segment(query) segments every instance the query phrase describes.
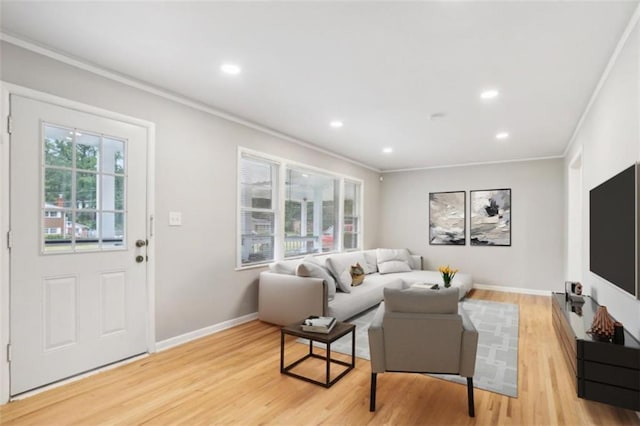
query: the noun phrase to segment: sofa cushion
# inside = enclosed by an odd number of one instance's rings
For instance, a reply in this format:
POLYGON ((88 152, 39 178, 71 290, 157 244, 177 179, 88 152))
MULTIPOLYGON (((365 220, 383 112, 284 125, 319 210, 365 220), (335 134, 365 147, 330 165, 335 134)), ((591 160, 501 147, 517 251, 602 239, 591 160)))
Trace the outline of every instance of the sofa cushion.
POLYGON ((332 272, 327 268, 326 263, 326 258, 314 256, 312 255, 308 255, 303 258, 304 263, 305 262, 314 263, 322 268, 330 275, 335 279, 335 276, 333 276, 332 272))
POLYGON ((371 274, 377 272, 377 264, 376 249, 369 249, 371 250, 366 250, 362 252, 367 264, 361 266, 364 266, 365 274, 371 274))
POLYGON ((391 288, 385 288, 384 292, 385 308, 386 312, 420 313, 441 314, 450 314, 458 312, 458 289, 452 288, 435 290, 418 288, 410 288, 402 290, 391 288))
POLYGON ((336 292, 336 284, 335 280, 328 272, 325 268, 313 262, 304 261, 299 264, 296 270, 296 275, 303 277, 308 277, 319 278, 323 280, 327 285, 328 295, 328 300, 333 300, 335 296, 336 292))
POLYGON ((329 256, 326 261, 327 266, 336 279, 338 287, 343 292, 349 293, 352 281, 350 270, 351 266, 357 263, 361 265, 367 264, 362 252, 355 252, 353 253, 343 253, 329 256))
POLYGON ((404 272, 410 272, 411 270, 409 264, 403 261, 397 260, 393 260, 385 262, 378 265, 379 271, 380 274, 384 274, 404 272))
POLYGON ((378 271, 382 274, 402 272, 407 272, 411 271, 411 257, 407 249, 377 249, 376 251, 378 271))
POLYGON ((350 294, 338 292, 335 298, 328 306, 327 314, 336 318, 340 321, 344 321, 362 312, 379 304, 383 299, 383 287, 402 288, 402 280, 390 279, 390 275, 382 276, 375 274, 366 276, 363 284, 353 288, 350 294))
POLYGON ((410 255, 407 249, 390 249, 378 248, 376 252, 377 261, 378 265, 385 262, 395 260, 405 261, 408 265, 410 262, 410 255))

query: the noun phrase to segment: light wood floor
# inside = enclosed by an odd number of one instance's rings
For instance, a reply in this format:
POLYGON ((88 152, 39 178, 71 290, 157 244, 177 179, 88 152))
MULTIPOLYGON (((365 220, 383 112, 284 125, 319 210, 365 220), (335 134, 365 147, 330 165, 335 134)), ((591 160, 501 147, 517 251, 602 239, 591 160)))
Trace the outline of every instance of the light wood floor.
MULTIPOLYGON (((635 412, 578 399, 565 361, 552 327, 550 298, 546 297, 500 293, 475 290, 470 297, 520 304, 519 375, 519 398, 512 398, 476 389, 475 396, 476 418, 467 417, 465 386, 414 374, 389 373, 378 376, 378 407, 375 413, 368 412, 370 368, 369 361, 357 359, 356 368, 328 390, 279 373, 279 328, 256 321, 153 355, 133 363, 0 407, 1 425, 24 424, 42 425, 75 424, 93 425, 106 424, 285 424, 289 425, 324 424, 411 424, 548 425, 561 424, 584 425, 640 424, 635 412)), ((307 347, 287 340, 287 358, 302 355, 307 347)), ((322 375, 322 362, 306 366, 306 374, 322 375)))

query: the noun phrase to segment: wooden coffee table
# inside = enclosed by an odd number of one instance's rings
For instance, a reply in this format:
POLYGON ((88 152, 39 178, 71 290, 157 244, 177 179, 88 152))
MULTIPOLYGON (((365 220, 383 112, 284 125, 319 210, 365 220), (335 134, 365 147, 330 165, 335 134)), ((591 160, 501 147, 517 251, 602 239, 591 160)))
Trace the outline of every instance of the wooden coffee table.
POLYGON ((293 324, 281 328, 281 345, 280 372, 293 377, 328 388, 330 387, 355 367, 355 325, 338 321, 329 334, 303 331, 301 328, 302 320, 293 324), (290 370, 309 358, 314 358, 321 359, 326 361, 326 377, 324 382, 312 379, 295 373, 290 370), (284 365, 285 357, 285 335, 291 335, 309 340, 309 350, 308 354, 286 366, 284 365), (351 358, 351 363, 331 358, 331 344, 348 333, 352 333, 351 358), (332 380, 330 378, 330 368, 332 363, 341 365, 348 368, 332 380), (326 345, 326 356, 318 354, 313 352, 314 342, 319 342, 326 345))

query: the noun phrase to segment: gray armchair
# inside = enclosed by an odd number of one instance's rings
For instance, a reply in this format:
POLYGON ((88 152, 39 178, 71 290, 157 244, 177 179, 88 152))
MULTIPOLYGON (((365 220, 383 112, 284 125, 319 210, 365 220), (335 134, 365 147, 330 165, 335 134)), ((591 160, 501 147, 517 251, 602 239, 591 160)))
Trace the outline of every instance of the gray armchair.
POLYGON ((464 311, 458 308, 458 290, 454 288, 436 290, 412 288, 402 290, 387 288, 384 291, 384 302, 380 305, 368 330, 372 372, 371 377, 371 388, 370 411, 375 411, 377 374, 387 372, 402 372, 456 374, 467 378, 468 412, 470 417, 474 417, 473 384, 478 337, 478 332, 464 311))

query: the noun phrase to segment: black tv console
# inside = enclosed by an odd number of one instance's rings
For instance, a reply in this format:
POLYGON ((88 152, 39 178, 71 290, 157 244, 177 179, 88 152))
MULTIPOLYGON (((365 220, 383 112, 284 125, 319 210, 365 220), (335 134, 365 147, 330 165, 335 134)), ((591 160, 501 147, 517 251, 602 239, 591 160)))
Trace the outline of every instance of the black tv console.
POLYGON ((552 321, 563 350, 576 378, 577 395, 581 398, 601 402, 640 412, 640 343, 625 330, 624 335, 624 345, 600 341, 585 332, 591 328, 593 317, 599 305, 591 297, 585 296, 583 304, 575 304, 565 300, 565 293, 552 293, 552 321))

